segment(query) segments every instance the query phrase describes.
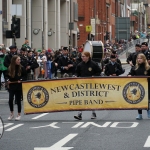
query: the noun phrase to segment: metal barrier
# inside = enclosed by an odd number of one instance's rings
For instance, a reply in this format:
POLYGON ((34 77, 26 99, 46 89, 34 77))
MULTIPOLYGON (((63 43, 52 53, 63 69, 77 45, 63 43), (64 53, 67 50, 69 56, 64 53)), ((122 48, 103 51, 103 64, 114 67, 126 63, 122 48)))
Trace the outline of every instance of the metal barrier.
POLYGON ((136 44, 140 44, 144 42, 148 42, 148 39, 146 38, 140 38, 129 42, 126 44, 124 44, 122 49, 121 50, 117 50, 117 54, 120 55, 121 55, 128 52, 128 51, 134 47, 135 47, 136 44))

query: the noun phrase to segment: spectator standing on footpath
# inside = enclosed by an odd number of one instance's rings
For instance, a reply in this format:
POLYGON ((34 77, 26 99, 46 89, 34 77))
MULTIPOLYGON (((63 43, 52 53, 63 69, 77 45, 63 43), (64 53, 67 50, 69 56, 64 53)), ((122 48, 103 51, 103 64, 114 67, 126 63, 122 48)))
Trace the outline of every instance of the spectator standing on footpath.
MULTIPOLYGON (((0 91, 2 86, 1 79, 2 74, 3 74, 5 82, 6 82, 6 79, 7 67, 4 66, 4 60, 6 56, 6 49, 4 47, 0 47, 0 91)), ((5 83, 5 87, 6 89, 6 85, 5 83)))
POLYGON ((13 45, 9 47, 10 51, 11 52, 7 55, 6 56, 4 60, 4 66, 8 68, 11 62, 11 58, 15 55, 17 55, 17 52, 16 47, 17 46, 13 45))

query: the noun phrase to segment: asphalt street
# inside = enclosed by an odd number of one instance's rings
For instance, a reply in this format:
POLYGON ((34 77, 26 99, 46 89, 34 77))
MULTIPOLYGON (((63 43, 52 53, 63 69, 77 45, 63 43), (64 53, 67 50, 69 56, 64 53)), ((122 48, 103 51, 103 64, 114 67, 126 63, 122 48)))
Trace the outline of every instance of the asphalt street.
MULTIPOLYGON (((9 115, 8 96, 8 92, 3 90, 4 91, 0 91, 0 115, 3 120, 4 124, 4 133, 0 141, 0 150, 67 150, 71 149, 76 150, 150 150, 150 119, 147 118, 146 110, 143 111, 143 120, 138 121, 135 119, 137 115, 137 110, 110 110, 96 111, 97 115, 97 119, 91 121, 91 111, 83 111, 83 118, 81 121, 75 120, 73 116, 77 115, 77 111, 65 112, 50 113, 46 113, 26 115, 23 114, 23 109, 21 115, 22 117, 20 121, 14 121, 16 120, 8 121, 7 119, 9 115)), ((122 75, 126 76, 130 70, 130 66, 128 64, 124 64, 123 67, 127 71, 122 75)), ((17 114, 17 107, 14 103, 15 117, 17 114)), ((125 56, 121 58, 125 61, 125 56)), ((2 127, 0 127, 1 132, 2 127)))
MULTIPOLYGON (((91 112, 87 111, 83 112, 83 120, 77 121, 72 117, 78 112, 69 112, 51 113, 39 114, 25 115, 24 116, 22 112, 22 119, 19 121, 8 121, 7 118, 9 114, 9 109, 7 104, 1 104, 0 107, 1 117, 3 118, 5 129, 3 136, 0 141, 0 149, 3 150, 63 150, 67 150, 72 147, 72 149, 77 150, 139 150, 143 150, 150 149, 150 131, 149 120, 146 115, 146 111, 144 111, 143 116, 143 120, 139 121, 135 120, 137 114, 137 110, 118 110, 110 111, 106 110, 102 111, 97 111, 97 120, 90 120, 91 112)), ((17 109, 15 105, 15 110, 17 109)))

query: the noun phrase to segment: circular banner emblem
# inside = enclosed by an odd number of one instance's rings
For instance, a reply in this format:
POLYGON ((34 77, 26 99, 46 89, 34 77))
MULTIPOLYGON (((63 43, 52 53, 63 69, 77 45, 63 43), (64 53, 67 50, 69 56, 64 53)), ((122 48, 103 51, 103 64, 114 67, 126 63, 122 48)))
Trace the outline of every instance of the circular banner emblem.
POLYGON ((126 101, 127 102, 131 104, 135 104, 139 103, 143 100, 145 96, 145 92, 144 88, 140 83, 136 82, 131 82, 129 83, 124 87, 123 92, 123 96, 126 101))
POLYGON ((92 68, 90 67, 87 69, 90 71, 92 71, 92 68))
POLYGON ((0 116, 0 140, 2 138, 4 131, 4 124, 2 118, 0 116))
POLYGON ((48 103, 49 99, 49 94, 48 92, 44 87, 40 86, 35 86, 33 87, 28 91, 27 96, 28 103, 35 108, 39 108, 43 107, 48 103))

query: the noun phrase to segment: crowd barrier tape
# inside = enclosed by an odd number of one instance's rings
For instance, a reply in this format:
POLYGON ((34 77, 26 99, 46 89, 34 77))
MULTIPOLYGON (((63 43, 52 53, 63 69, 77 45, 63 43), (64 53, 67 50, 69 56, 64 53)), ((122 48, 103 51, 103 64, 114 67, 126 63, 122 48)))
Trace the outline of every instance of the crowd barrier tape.
POLYGON ((48 80, 38 81, 24 82, 22 83, 23 93, 24 110, 24 114, 40 113, 49 112, 72 111, 83 110, 81 111, 88 110, 113 110, 136 109, 148 109, 149 105, 148 98, 148 86, 147 77, 118 77, 93 77, 89 78, 70 78, 60 79, 48 80))

